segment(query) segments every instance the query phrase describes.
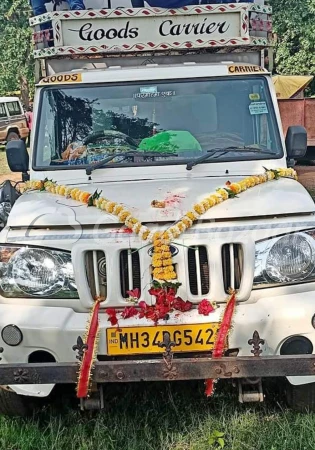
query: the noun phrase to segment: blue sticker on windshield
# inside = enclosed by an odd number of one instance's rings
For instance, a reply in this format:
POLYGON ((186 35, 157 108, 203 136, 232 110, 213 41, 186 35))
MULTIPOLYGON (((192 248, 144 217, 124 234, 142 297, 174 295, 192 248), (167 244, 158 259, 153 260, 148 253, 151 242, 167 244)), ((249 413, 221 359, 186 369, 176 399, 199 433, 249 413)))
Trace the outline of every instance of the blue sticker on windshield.
POLYGON ((138 93, 133 94, 133 98, 138 99, 142 99, 160 97, 166 98, 167 97, 175 96, 176 92, 171 90, 169 91, 165 91, 159 92, 157 86, 143 86, 145 87, 140 87, 140 92, 138 93))
POLYGON ((267 102, 254 102, 249 105, 249 110, 251 115, 257 115, 264 114, 268 114, 268 109, 266 103, 267 102))
POLYGON ((140 93, 143 94, 154 94, 158 92, 158 90, 157 86, 147 86, 143 87, 140 87, 140 93))

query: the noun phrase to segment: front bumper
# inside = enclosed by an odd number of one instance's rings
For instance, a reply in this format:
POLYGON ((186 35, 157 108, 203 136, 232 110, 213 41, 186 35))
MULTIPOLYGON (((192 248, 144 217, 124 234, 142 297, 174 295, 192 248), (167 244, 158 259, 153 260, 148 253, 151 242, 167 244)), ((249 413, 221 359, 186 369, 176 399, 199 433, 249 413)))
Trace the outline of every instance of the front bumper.
MULTIPOLYGON (((92 380, 96 383, 123 382, 156 381, 167 381, 201 379, 226 379, 272 377, 315 375, 315 355, 299 355, 297 356, 275 356, 257 357, 253 356, 241 357, 225 357, 218 359, 212 359, 208 357, 196 358, 181 358, 175 359, 169 364, 163 359, 96 362, 92 380)), ((35 385, 51 383, 56 384, 75 384, 78 376, 78 363, 50 363, 36 364, 6 364, 0 365, 0 385, 35 385)))
MULTIPOLYGON (((93 380, 99 383, 119 381, 166 380, 172 379, 177 380, 219 378, 277 377, 286 376, 292 384, 303 384, 315 382, 315 356, 310 355, 289 357, 279 356, 281 346, 286 339, 293 336, 304 336, 310 340, 315 350, 315 331, 312 325, 312 318, 315 312, 314 291, 288 293, 288 289, 282 290, 281 295, 257 298, 254 303, 238 303, 236 311, 233 329, 229 337, 229 348, 238 350, 237 358, 231 357, 218 360, 213 360, 201 353, 197 358, 185 358, 179 353, 174 356, 172 370, 165 373, 166 366, 161 354, 149 359, 131 356, 119 361, 107 361, 106 329, 111 327, 106 314, 100 312, 100 337, 98 354, 106 357, 96 363, 93 380), (253 335, 255 329, 265 341, 261 347, 262 353, 259 358, 252 355, 248 341, 253 335)), ((7 304, 0 304, 0 330, 8 324, 16 324, 23 332, 23 342, 18 347, 10 347, 3 342, 0 335, 0 346, 5 350, 0 356, 0 385, 8 385, 18 394, 44 397, 48 395, 56 383, 76 383, 78 367, 75 353, 72 348, 77 341, 78 336, 84 336, 89 313, 76 312, 66 307, 31 306, 7 304), (45 351, 51 354, 57 362, 50 364, 29 364, 29 355, 36 351, 45 351)), ((209 316, 200 316, 196 310, 169 318, 168 324, 189 324, 218 322, 222 313, 222 307, 209 316)), ((153 326, 151 322, 139 318, 126 320, 119 324, 124 327, 145 326, 153 326)))

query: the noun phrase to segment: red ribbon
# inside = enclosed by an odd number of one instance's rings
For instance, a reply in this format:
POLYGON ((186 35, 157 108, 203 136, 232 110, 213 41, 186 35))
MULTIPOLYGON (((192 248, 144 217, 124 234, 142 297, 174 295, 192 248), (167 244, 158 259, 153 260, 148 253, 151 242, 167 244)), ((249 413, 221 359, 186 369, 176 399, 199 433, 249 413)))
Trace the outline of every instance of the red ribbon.
MULTIPOLYGON (((213 351, 212 358, 221 358, 224 353, 226 341, 228 334, 231 328, 232 320, 234 314, 236 302, 236 297, 234 292, 229 299, 226 306, 223 316, 221 325, 216 338, 213 351)), ((211 379, 207 379, 205 385, 206 383, 206 388, 205 393, 207 397, 212 396, 214 391, 214 386, 215 380, 211 379)))
POLYGON ((92 368, 94 361, 96 342, 99 330, 99 317, 98 317, 100 306, 100 301, 96 301, 96 302, 93 308, 90 323, 88 328, 87 337, 85 343, 87 345, 87 349, 84 353, 82 363, 80 367, 77 388, 77 398, 85 398, 88 396, 89 388, 91 377, 92 368))

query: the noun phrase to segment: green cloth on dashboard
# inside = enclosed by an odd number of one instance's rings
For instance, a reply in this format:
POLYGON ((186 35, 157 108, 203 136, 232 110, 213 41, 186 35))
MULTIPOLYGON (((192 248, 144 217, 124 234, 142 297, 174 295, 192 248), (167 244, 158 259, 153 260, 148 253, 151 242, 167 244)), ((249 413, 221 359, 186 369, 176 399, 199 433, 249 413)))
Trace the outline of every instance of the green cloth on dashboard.
POLYGON ((178 153, 176 152, 195 151, 202 151, 201 147, 199 143, 196 139, 190 132, 186 131, 176 131, 171 130, 167 131, 161 132, 153 136, 142 140, 139 146, 139 150, 148 151, 169 152, 178 153))

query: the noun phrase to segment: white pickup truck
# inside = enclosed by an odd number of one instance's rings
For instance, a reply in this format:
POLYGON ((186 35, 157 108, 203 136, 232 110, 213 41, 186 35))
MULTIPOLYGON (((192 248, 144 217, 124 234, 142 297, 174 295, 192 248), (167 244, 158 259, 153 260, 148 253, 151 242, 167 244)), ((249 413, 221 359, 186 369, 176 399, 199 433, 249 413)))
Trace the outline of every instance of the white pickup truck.
POLYGON ((234 4, 193 6, 169 10, 156 8, 49 12, 33 19, 39 82, 36 89, 30 161, 23 141, 8 142, 6 151, 11 170, 22 172, 27 189, 16 201, 9 189, 13 206, 0 236, 0 411, 5 414, 23 414, 31 410, 35 398, 47 398, 57 384, 76 385, 82 409, 103 408, 106 388, 113 382, 207 379, 207 395, 213 394, 212 379, 237 379, 240 401, 263 401, 263 378, 287 378, 286 391, 291 405, 298 408, 315 407, 315 379, 313 350, 315 343, 315 223, 313 199, 294 178, 294 169, 285 169, 306 152, 306 131, 301 127, 291 127, 284 138, 272 80, 261 64, 261 53, 269 44, 271 7, 254 4, 234 4), (52 33, 37 27, 51 21, 52 33))

